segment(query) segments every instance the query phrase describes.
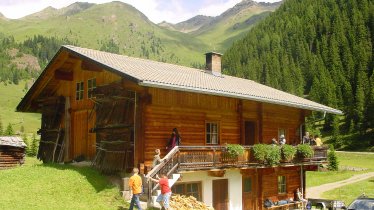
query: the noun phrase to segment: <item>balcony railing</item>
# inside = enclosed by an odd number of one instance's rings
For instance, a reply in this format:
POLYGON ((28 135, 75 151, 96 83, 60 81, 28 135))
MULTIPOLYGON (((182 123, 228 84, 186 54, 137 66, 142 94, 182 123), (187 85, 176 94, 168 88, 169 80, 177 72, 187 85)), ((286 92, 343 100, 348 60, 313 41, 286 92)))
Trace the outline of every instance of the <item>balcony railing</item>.
MULTIPOLYGON (((228 168, 257 167, 267 167, 268 164, 257 161, 252 154, 252 146, 244 146, 244 154, 239 156, 238 158, 231 158, 226 150, 226 146, 180 146, 177 154, 179 164, 178 171, 199 170, 204 170, 224 168, 228 168)), ((283 161, 278 165, 308 165, 319 164, 327 161, 327 147, 312 147, 314 151, 314 157, 306 159, 301 159, 295 158, 289 162, 283 161)))

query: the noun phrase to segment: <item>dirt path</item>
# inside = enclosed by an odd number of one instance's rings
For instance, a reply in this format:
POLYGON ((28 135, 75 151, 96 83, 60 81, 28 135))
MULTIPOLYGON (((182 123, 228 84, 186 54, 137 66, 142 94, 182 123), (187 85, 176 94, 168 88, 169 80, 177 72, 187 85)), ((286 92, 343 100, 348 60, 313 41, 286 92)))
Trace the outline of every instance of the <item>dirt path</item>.
POLYGON ((373 177, 374 177, 374 172, 370 172, 370 173, 355 175, 352 177, 348 179, 332 183, 324 184, 319 186, 307 188, 307 197, 310 198, 322 198, 322 193, 332 190, 336 188, 342 187, 342 186, 346 185, 360 181, 373 177))

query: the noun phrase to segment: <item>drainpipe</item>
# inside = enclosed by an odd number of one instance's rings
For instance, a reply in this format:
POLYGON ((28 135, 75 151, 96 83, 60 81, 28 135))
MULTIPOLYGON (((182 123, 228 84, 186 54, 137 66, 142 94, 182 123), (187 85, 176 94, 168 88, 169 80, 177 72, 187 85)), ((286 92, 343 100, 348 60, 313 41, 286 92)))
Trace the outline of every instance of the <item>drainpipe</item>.
POLYGON ((303 172, 303 165, 301 165, 300 168, 300 174, 301 188, 301 193, 303 196, 304 198, 304 187, 303 172))

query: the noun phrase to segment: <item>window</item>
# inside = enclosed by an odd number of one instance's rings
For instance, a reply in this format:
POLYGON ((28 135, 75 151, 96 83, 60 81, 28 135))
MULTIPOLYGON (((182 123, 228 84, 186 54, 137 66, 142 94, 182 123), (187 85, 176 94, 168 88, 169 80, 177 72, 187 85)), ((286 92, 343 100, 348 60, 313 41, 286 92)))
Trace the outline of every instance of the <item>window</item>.
POLYGON ((206 124, 206 144, 218 144, 219 142, 219 127, 218 123, 214 123, 211 122, 207 123, 206 124))
POLYGON ((94 79, 88 79, 87 83, 88 83, 87 93, 88 97, 88 98, 92 98, 94 95, 93 96, 94 91, 96 88, 96 78, 92 78, 94 79))
POLYGON ((76 83, 76 100, 82 100, 83 98, 84 88, 84 84, 83 82, 80 82, 76 83))
POLYGON ((286 193, 286 177, 284 176, 278 176, 278 192, 279 194, 286 193))
POLYGON ((278 131, 278 138, 282 135, 284 135, 286 138, 286 129, 283 128, 279 128, 278 131))
POLYGON ((243 180, 243 192, 246 193, 251 193, 252 191, 252 179, 249 177, 244 177, 243 180))
POLYGON ((187 196, 191 196, 195 197, 198 201, 202 201, 201 190, 201 183, 199 182, 195 182, 197 183, 181 183, 175 184, 172 188, 173 195, 174 194, 178 194, 187 196))

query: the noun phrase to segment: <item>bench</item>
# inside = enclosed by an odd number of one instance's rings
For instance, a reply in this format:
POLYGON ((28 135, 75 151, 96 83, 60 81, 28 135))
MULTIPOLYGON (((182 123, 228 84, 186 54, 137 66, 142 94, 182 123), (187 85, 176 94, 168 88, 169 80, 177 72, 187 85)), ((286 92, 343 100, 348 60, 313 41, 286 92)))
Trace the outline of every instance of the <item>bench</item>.
POLYGON ((266 209, 271 210, 283 210, 302 209, 302 201, 295 201, 290 203, 279 205, 275 205, 271 207, 267 207, 266 209))

